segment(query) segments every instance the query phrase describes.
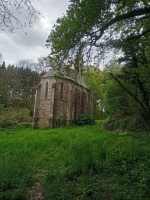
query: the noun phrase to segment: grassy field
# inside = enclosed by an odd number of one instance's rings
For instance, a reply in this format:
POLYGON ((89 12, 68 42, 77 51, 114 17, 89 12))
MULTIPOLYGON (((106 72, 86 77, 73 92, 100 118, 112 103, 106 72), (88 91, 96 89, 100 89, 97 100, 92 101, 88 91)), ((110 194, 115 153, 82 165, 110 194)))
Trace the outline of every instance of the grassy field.
POLYGON ((89 125, 85 126, 77 127, 60 128, 48 130, 32 130, 28 128, 24 129, 0 131, 0 200, 13 200, 36 199, 36 195, 41 195, 46 200, 74 200, 103 199, 107 200, 111 199, 122 200, 124 199, 129 200, 146 200, 150 199, 150 135, 146 134, 120 133, 107 132, 102 129, 102 122, 98 122, 93 126, 89 125))

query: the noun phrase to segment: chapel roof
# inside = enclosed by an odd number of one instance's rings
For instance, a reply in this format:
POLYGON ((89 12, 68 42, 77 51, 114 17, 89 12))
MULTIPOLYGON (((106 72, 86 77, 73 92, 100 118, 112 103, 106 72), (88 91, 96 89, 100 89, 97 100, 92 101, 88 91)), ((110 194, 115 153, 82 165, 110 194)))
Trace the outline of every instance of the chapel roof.
POLYGON ((73 81, 79 84, 80 85, 81 85, 89 90, 90 90, 90 88, 86 83, 84 80, 83 75, 82 77, 81 73, 75 72, 75 71, 71 73, 68 75, 66 75, 65 71, 60 70, 60 72, 56 70, 51 69, 51 70, 46 73, 43 77, 43 78, 50 77, 54 77, 54 76, 62 78, 60 77, 62 77, 73 81), (62 75, 59 74, 61 73, 62 75))

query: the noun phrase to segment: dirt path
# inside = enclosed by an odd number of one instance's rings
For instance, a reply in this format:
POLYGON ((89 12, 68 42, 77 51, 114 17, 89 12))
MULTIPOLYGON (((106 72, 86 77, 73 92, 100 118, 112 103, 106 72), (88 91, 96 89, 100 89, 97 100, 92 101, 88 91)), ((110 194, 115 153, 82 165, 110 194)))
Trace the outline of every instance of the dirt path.
POLYGON ((34 183, 32 187, 27 190, 27 192, 30 196, 30 200, 44 200, 44 198, 42 192, 41 193, 42 188, 40 182, 35 182, 37 183, 34 183))
POLYGON ((37 182, 34 183, 31 187, 27 189, 27 193, 30 197, 30 200, 44 200, 44 198, 42 192, 42 188, 43 190, 41 183, 42 182, 45 175, 45 171, 41 171, 40 173, 36 174, 37 182))

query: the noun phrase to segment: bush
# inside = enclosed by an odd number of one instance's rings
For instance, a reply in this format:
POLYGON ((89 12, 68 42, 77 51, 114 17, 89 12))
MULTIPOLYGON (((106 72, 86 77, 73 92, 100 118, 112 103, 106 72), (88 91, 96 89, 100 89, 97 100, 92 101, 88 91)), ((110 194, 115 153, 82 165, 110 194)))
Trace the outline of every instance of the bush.
POLYGON ((119 130, 125 132, 123 131, 139 132, 149 132, 150 128, 150 126, 143 120, 145 119, 136 118, 133 116, 127 116, 129 117, 121 118, 122 119, 115 118, 111 118, 111 117, 107 119, 108 120, 104 123, 103 124, 104 129, 110 131, 114 131, 119 130))
POLYGON ((27 122, 22 123, 18 123, 9 119, 10 118, 0 116, 0 130, 9 129, 15 129, 28 128, 32 128, 32 124, 27 122))
POLYGON ((0 199, 5 200, 5 199, 10 200, 17 200, 21 199, 22 200, 26 200, 27 199, 26 196, 26 191, 23 189, 14 189, 10 190, 7 190, 3 192, 0 192, 0 199))
MULTIPOLYGON (((42 127, 41 130, 49 130, 51 128, 48 126, 44 126, 46 127, 42 127)), ((35 128, 34 127, 34 129, 35 129, 35 128)))
POLYGON ((17 113, 18 118, 19 122, 23 122, 25 119, 26 114, 27 116, 27 109, 24 108, 20 110, 21 111, 17 113))
POLYGON ((82 125, 89 124, 93 124, 95 120, 95 119, 88 114, 86 113, 82 113, 84 114, 80 114, 78 117, 78 120, 76 122, 77 125, 82 125))
POLYGON ((27 122, 23 122, 25 123, 18 123, 16 127, 19 128, 32 128, 32 124, 27 122))
POLYGON ((7 128, 14 127, 17 123, 13 121, 9 120, 11 119, 0 117, 0 128, 7 128))
POLYGON ((119 120, 118 119, 108 118, 108 119, 103 125, 104 128, 109 131, 115 131, 118 127, 119 129, 119 120))

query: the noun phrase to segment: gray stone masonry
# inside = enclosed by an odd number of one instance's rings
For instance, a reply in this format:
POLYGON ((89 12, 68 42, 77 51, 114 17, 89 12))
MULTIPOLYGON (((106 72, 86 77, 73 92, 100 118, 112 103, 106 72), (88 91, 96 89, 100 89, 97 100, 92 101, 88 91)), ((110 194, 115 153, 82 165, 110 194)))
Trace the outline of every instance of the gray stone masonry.
POLYGON ((77 76, 76 77, 77 82, 71 77, 59 78, 55 78, 54 73, 53 75, 51 71, 49 72, 43 76, 39 85, 37 88, 35 97, 35 101, 33 121, 33 126, 36 126, 40 128, 48 126, 48 127, 52 128, 56 126, 60 126, 65 125, 69 126, 76 120, 77 120, 78 115, 82 113, 87 113, 91 115, 92 117, 93 106, 93 102, 90 91, 90 87, 86 84, 82 76, 81 75, 77 76))

